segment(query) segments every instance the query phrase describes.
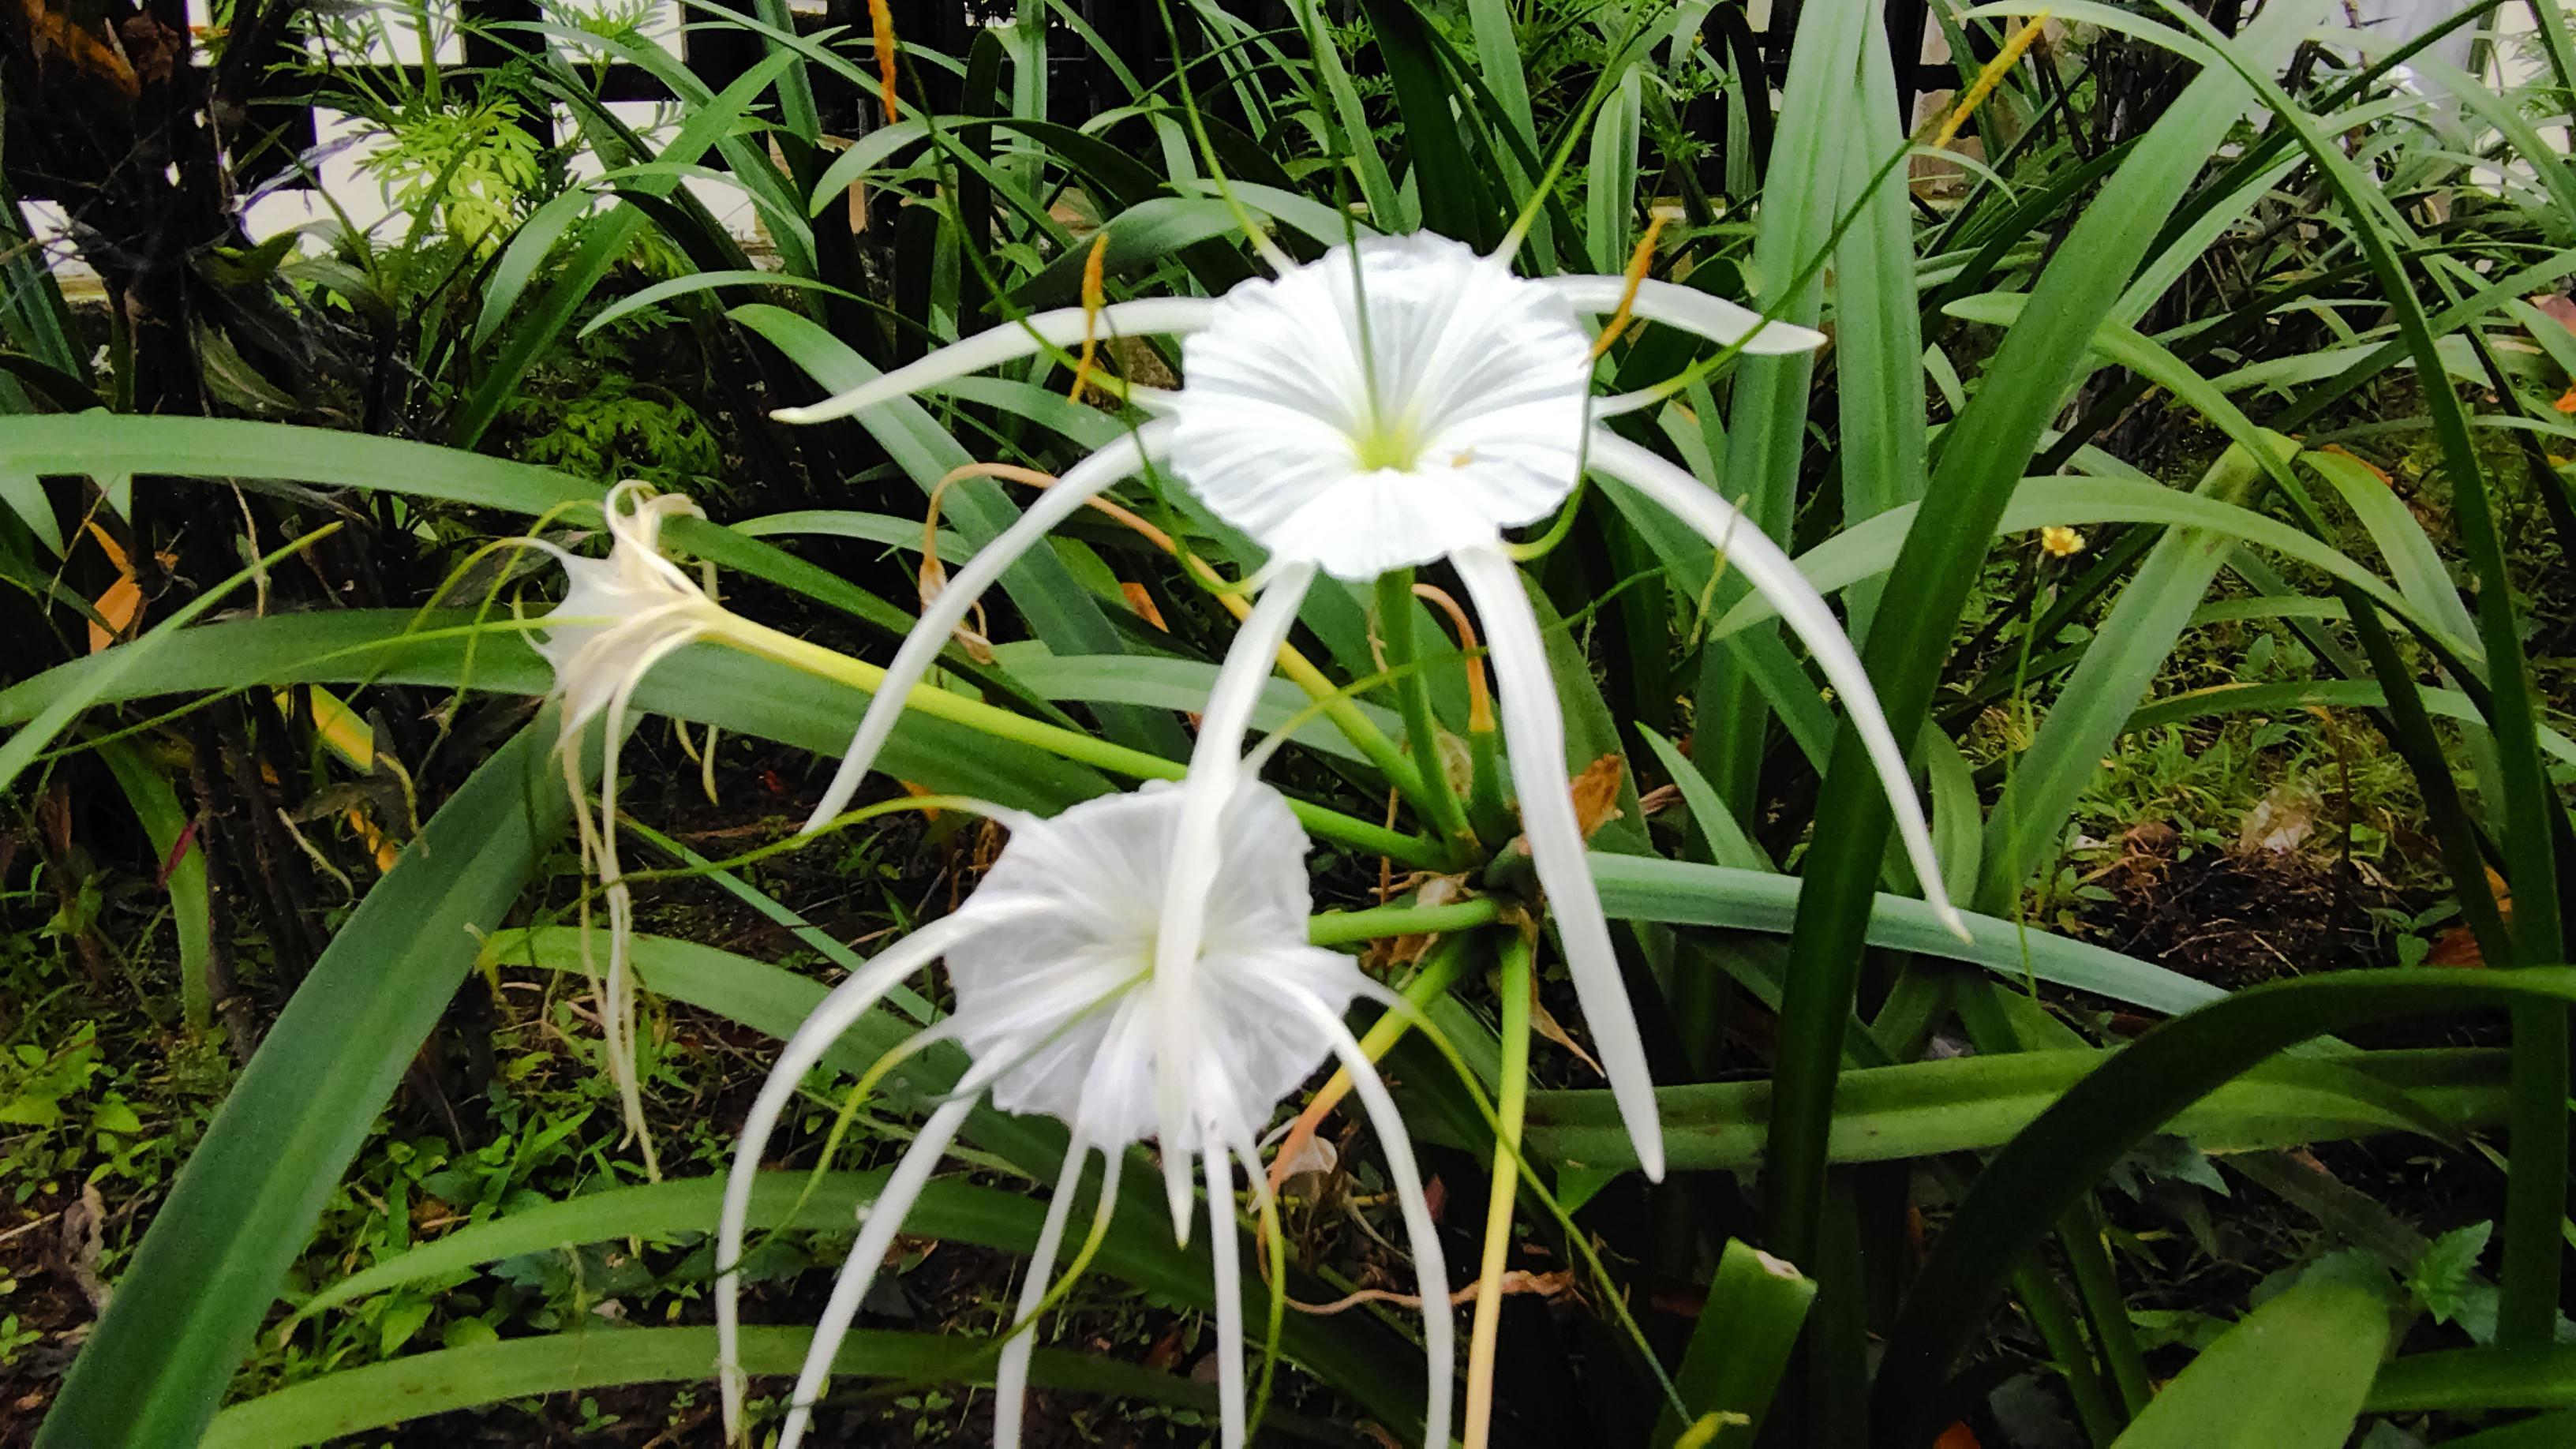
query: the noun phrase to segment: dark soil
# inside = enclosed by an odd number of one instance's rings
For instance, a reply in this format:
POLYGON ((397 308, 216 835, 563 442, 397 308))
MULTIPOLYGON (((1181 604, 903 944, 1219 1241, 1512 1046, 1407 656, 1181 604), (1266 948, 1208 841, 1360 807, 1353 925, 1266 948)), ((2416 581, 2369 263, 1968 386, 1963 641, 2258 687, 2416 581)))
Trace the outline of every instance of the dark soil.
POLYGON ((2102 945, 2229 989, 2316 972, 2394 965, 2394 954, 2372 909, 2398 903, 2348 865, 2302 853, 2200 851, 2184 861, 2133 831, 2129 852, 2102 882, 2115 896, 2086 915, 2102 945))

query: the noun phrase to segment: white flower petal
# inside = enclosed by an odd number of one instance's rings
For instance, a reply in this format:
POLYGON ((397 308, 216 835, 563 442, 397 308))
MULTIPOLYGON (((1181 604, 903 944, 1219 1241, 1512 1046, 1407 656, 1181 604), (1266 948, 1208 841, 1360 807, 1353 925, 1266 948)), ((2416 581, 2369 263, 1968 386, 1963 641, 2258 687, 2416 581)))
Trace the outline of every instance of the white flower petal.
POLYGON ((1459 553, 1453 561, 1476 604, 1494 667, 1503 731, 1531 856, 1604 1070, 1647 1177, 1660 1182, 1664 1166, 1662 1130, 1642 1041, 1587 862, 1584 839, 1571 798, 1560 707, 1535 618, 1515 566, 1497 548, 1459 553))
POLYGON ((1412 1251, 1424 1318, 1424 1349, 1428 1367, 1425 1445, 1445 1446, 1450 1443, 1455 1330, 1446 1265, 1402 1117, 1379 1078, 1373 1064, 1336 1014, 1296 987, 1283 987, 1279 994, 1307 1016, 1327 1035, 1379 1138, 1412 1251))
POLYGON ((1206 325, 1216 303, 1200 297, 1145 298, 1101 307, 1094 322, 1081 307, 1057 309, 1006 322, 949 345, 907 365, 816 404, 775 410, 771 416, 783 423, 806 424, 838 419, 950 379, 1033 355, 1048 347, 1077 348, 1087 333, 1103 340, 1118 336, 1187 333, 1206 325))
POLYGON ((1079 464, 1034 499, 1021 517, 958 569, 905 638, 867 710, 825 794, 803 827, 805 834, 819 829, 846 808, 899 720, 910 690, 922 680, 955 629, 985 592, 1018 558, 1092 497, 1136 470, 1158 447, 1166 424, 1151 424, 1138 433, 1122 436, 1079 464))
MULTIPOLYGON (((1090 1152, 1088 1142, 1077 1132, 1066 1152, 1015 1308, 1013 1335, 1004 1347, 997 1364, 994 1390, 995 1406, 994 1449, 1017 1449, 1021 1438, 1027 1376, 1038 1332, 1030 1320, 1045 1298, 1073 1201, 1077 1195, 1090 1152)), ((1118 1154, 1110 1153, 1111 1172, 1118 1154)))
POLYGON ((1928 826, 1901 749, 1882 713, 1866 669, 1827 604, 1784 552, 1723 498, 1668 461, 1603 429, 1594 431, 1591 448, 1592 465, 1605 476, 1629 486, 1694 528, 1724 553, 1727 567, 1739 571, 1768 600, 1807 648, 1838 695, 1877 768, 1901 838, 1925 898, 1945 926, 1963 941, 1970 938, 1964 922, 1947 898, 1928 826))
MULTIPOLYGON (((1154 1081, 1164 1062, 1158 1013, 1145 1008, 1182 791, 1157 781, 1129 794, 1101 797, 1019 830, 960 914, 1011 913, 947 954, 959 1010, 948 1020, 977 1062, 969 1081, 991 1081, 993 1102, 1004 1110, 1084 1120, 1089 1136, 1105 1143, 1137 1142, 1161 1133, 1154 1081)), ((1309 843, 1283 797, 1255 780, 1242 779, 1217 825, 1219 867, 1203 892, 1207 914, 1186 1004, 1193 1023, 1171 1064, 1184 1077, 1197 1072, 1203 1100, 1221 1088, 1225 1099, 1262 1113, 1303 1082, 1324 1054, 1325 1044, 1245 994, 1244 982, 1290 979, 1328 1000, 1346 1002, 1360 979, 1346 957, 1308 945, 1304 938, 1312 901, 1302 863, 1309 843)), ((1178 1127, 1185 1151, 1199 1148, 1197 1122, 1178 1127)))
POLYGON ((1562 301, 1449 239, 1417 233, 1363 240, 1275 279, 1242 282, 1220 299, 1207 327, 1184 341, 1184 384, 1174 406, 1173 469, 1214 512, 1281 558, 1314 562, 1339 578, 1360 579, 1434 558, 1546 515, 1572 490, 1590 372, 1590 343, 1562 301))
POLYGON ((907 1149, 876 1199, 864 1209, 859 1232, 820 1320, 796 1384, 778 1449, 797 1449, 810 1422, 812 1410, 828 1387, 832 1362, 903 1221, 974 1105, 970 1099, 946 1103, 924 1122, 914 1143, 907 1149))
POLYGON ((1156 1103, 1168 1198, 1178 1240, 1186 1244, 1190 1212, 1188 1170, 1191 1076, 1178 1069, 1182 1058, 1176 1047, 1195 1040, 1193 973, 1199 961, 1210 892, 1223 861, 1218 827, 1241 778, 1242 741, 1257 696, 1286 640, 1313 575, 1313 568, 1290 568, 1262 594, 1233 642, 1203 712, 1170 846, 1155 942, 1153 989, 1163 1042, 1156 1103))
MULTIPOLYGON (((1811 352, 1827 342, 1824 333, 1778 319, 1765 323, 1759 313, 1696 289, 1650 278, 1641 281, 1629 311, 1638 318, 1680 328, 1727 347, 1742 342, 1742 353, 1778 355, 1811 352)), ((1625 277, 1587 273, 1536 281, 1579 313, 1608 314, 1616 311, 1627 289, 1625 277)))
POLYGON ((1211 1268, 1216 1310, 1221 1449, 1241 1449, 1246 1439, 1242 1286, 1228 1149, 1211 1143, 1203 1158, 1209 1203, 1211 1268))
POLYGON ((597 865, 599 879, 608 897, 612 959, 600 996, 604 1050, 620 1098, 629 1135, 640 1143, 649 1179, 659 1180, 658 1162, 643 1111, 633 1040, 634 1014, 631 980, 632 898, 624 883, 616 849, 616 794, 626 715, 634 689, 654 666, 698 636, 694 628, 658 639, 636 656, 605 707, 597 865))
POLYGON ((739 1266, 751 1194, 770 1135, 804 1079, 831 1046, 895 986, 983 928, 988 922, 962 914, 931 923, 887 949, 833 989, 785 1045, 741 1127, 718 1224, 716 1299, 720 1373, 727 1441, 739 1438, 745 1379, 739 1367, 739 1266))

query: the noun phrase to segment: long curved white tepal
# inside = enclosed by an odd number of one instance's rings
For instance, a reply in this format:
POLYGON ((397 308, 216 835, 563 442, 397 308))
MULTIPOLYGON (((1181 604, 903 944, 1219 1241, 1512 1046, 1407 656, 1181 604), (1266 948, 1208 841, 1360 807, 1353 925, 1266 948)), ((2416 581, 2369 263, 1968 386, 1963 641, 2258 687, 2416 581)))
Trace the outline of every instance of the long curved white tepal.
POLYGON ((1532 607, 1522 589, 1518 569, 1496 544, 1458 551, 1450 557, 1476 604, 1495 672, 1505 745, 1530 853, 1615 1101, 1649 1180, 1661 1181, 1664 1169, 1663 1141, 1651 1074, 1588 863, 1584 838, 1571 798, 1562 713, 1532 607))
POLYGON ((1164 1045, 1157 1058, 1156 1104, 1167 1197, 1177 1241, 1186 1246, 1193 1212, 1189 1077, 1178 1065, 1194 1045, 1190 1035, 1191 976, 1200 953, 1208 897, 1222 857, 1217 833, 1226 807, 1242 777, 1242 743, 1263 684, 1268 680, 1317 570, 1311 563, 1292 563, 1279 568, 1238 631, 1204 707, 1175 825, 1155 944, 1153 1006, 1164 1045))
POLYGON ((859 1232, 820 1319, 792 1395, 789 1411, 780 1436, 779 1449, 798 1449, 809 1426, 812 1412, 828 1386, 833 1360, 909 1211, 974 1106, 973 1099, 959 1099, 945 1104, 924 1121, 913 1144, 907 1148, 876 1200, 865 1209, 859 1232))
POLYGON ((933 921, 877 956, 834 988, 801 1025, 785 1045, 743 1123, 720 1211, 717 1250, 716 1312, 719 1337, 719 1369, 727 1442, 738 1442, 745 1385, 739 1362, 739 1268, 751 1196, 768 1139, 807 1075, 841 1036, 903 980, 922 970, 957 943, 1000 917, 958 914, 933 921))
POLYGON ((1378 1076, 1375 1066, 1335 1012, 1302 988, 1281 982, 1279 992, 1327 1034, 1379 1140, 1411 1248, 1424 1320, 1424 1353, 1428 1364, 1425 1433, 1421 1443, 1446 1447, 1451 1441, 1455 1327, 1445 1260, 1422 1181, 1401 1114, 1378 1076))
MULTIPOLYGON (((1628 308, 1633 316, 1682 329, 1725 346, 1740 346, 1741 352, 1758 355, 1786 355, 1812 351, 1826 343, 1825 335, 1813 329, 1780 320, 1765 321, 1758 313, 1698 289, 1648 278, 1640 281, 1628 308)), ((1600 315, 1617 311, 1629 285, 1622 275, 1578 274, 1536 280, 1536 284, 1556 294, 1579 312, 1600 315)))
MULTIPOLYGON (((996 1368, 993 1449, 1020 1449, 1027 1380, 1037 1332, 1030 1320, 1044 1301, 1073 1201, 1076 1197, 1091 1148, 1087 1139, 1077 1130, 1071 1139, 1016 1303, 1010 1341, 1005 1344, 996 1368)), ((1108 1154, 1114 1174, 1115 1151, 1108 1154)))
POLYGON ((1594 429, 1589 442, 1591 468, 1641 494, 1692 527, 1723 553, 1726 563, 1766 597, 1805 646, 1842 701, 1879 774, 1901 838, 1924 895, 1943 925, 1963 942, 1971 939, 1965 923, 1948 899, 1922 806, 1913 786, 1905 756, 1886 721, 1863 663, 1827 604, 1786 553, 1723 498, 1674 464, 1603 429, 1594 429))
POLYGON ((786 424, 811 424, 839 419, 963 375, 1034 355, 1045 349, 1079 346, 1087 335, 1104 339, 1118 336, 1186 333, 1204 326, 1215 302, 1204 297, 1143 298, 1107 305, 1090 317, 1082 307, 1055 309, 1006 322, 943 347, 914 362, 817 403, 774 410, 772 417, 786 424))
POLYGON ((898 722, 911 690, 920 683, 952 634, 984 594, 1012 564, 1094 496, 1136 471, 1148 457, 1157 456, 1169 425, 1157 423, 1119 438, 1081 462, 1033 499, 1021 517, 959 568, 910 629, 871 700, 827 790, 800 833, 817 831, 847 807, 898 722))

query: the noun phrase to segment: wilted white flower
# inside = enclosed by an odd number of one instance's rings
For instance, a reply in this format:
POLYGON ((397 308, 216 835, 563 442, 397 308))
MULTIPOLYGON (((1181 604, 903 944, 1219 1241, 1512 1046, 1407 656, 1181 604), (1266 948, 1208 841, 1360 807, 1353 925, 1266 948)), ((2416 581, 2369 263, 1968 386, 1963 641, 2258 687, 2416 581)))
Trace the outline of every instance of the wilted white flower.
POLYGON ((738 1359, 738 1270, 751 1191, 767 1139, 804 1078, 836 1039, 902 981, 944 956, 955 990, 955 1010, 897 1053, 940 1039, 960 1042, 974 1065, 923 1125, 862 1220, 793 1392, 780 1449, 795 1449, 826 1386, 833 1357, 910 1207, 980 1097, 1007 1112, 1056 1116, 1072 1138, 1017 1307, 1020 1321, 998 1364, 996 1444, 1016 1445, 1033 1338, 1024 1323, 1044 1299, 1073 1199, 1092 1152, 1103 1156, 1102 1205, 1114 1201, 1124 1149, 1152 1137, 1164 1159, 1205 1173, 1217 1318, 1222 1444, 1245 1442, 1243 1311, 1232 1183, 1236 1164, 1266 1194, 1257 1136, 1283 1098, 1332 1057, 1350 1073, 1380 1136, 1421 1282, 1429 1372, 1428 1443, 1448 1443, 1452 1338, 1446 1270, 1400 1114, 1340 1018, 1356 994, 1385 995, 1346 957, 1308 944, 1307 839, 1282 796, 1256 782, 1229 793, 1219 821, 1221 849, 1199 893, 1206 915, 1187 977, 1173 988, 1155 945, 1176 875, 1174 851, 1186 805, 1185 791, 1160 782, 1081 803, 1048 820, 991 807, 1012 832, 1008 845, 964 906, 886 950, 837 987, 789 1040, 746 1119, 719 1220, 717 1310, 727 1435, 739 1434, 744 1385, 738 1359), (1178 1081, 1187 1109, 1176 1123, 1163 1117, 1158 1083, 1178 1081))
POLYGON ((610 966, 599 986, 605 1052, 631 1134, 639 1139, 649 1171, 659 1172, 652 1141, 643 1118, 633 1039, 634 1003, 629 957, 633 906, 615 851, 616 796, 624 717, 634 689, 657 663, 692 642, 734 631, 739 622, 659 549, 659 531, 666 518, 700 513, 685 495, 660 494, 632 480, 613 486, 602 505, 612 546, 605 560, 577 556, 542 540, 527 541, 554 557, 564 570, 568 586, 561 604, 540 619, 530 645, 554 668, 554 695, 562 701, 559 749, 575 804, 584 858, 601 883, 610 919, 610 966), (580 807, 581 793, 573 744, 588 723, 605 717, 604 759, 596 823, 580 807))
MULTIPOLYGON (((1092 329, 1183 334, 1183 382, 1179 391, 1128 390, 1155 419, 1083 461, 957 573, 905 642, 814 820, 826 820, 848 800, 893 726, 903 698, 986 587, 1084 500, 1149 463, 1165 466, 1213 512, 1268 550, 1259 602, 1228 656, 1201 726, 1162 931, 1159 980, 1186 980, 1204 874, 1222 801, 1240 776, 1240 740, 1252 702, 1318 569, 1350 581, 1447 558, 1484 615, 1524 830, 1610 1084, 1648 1176, 1660 1178, 1664 1157, 1650 1078, 1570 799, 1562 720, 1534 616, 1503 536, 1561 506, 1587 468, 1649 499, 1700 532, 1780 612, 1851 712, 1893 803, 1900 832, 1925 894, 1955 931, 1919 802, 1860 660, 1825 602, 1778 547, 1698 479, 1594 422, 1654 402, 1660 391, 1596 400, 1589 393, 1596 350, 1579 317, 1626 312, 1756 354, 1807 351, 1824 339, 1691 289, 1640 277, 1594 275, 1531 280, 1451 239, 1419 233, 1362 240, 1212 299, 1164 298, 1044 313, 979 334, 814 407, 782 411, 788 422, 836 418, 970 371, 1082 339, 1092 329)), ((1188 1180, 1167 1176, 1176 1222, 1184 1216, 1188 1180)), ((1168 1129, 1183 1103, 1166 1083, 1161 1108, 1168 1129)))
POLYGON ((688 573, 660 552, 659 531, 667 517, 702 516, 692 501, 680 494, 656 494, 644 483, 630 480, 612 487, 602 505, 613 546, 605 559, 585 558, 539 540, 528 541, 551 555, 563 568, 568 585, 562 602, 540 620, 531 646, 554 668, 556 694, 563 699, 562 734, 568 740, 602 712, 622 705, 644 673, 662 658, 693 641, 724 630, 731 617, 688 573))

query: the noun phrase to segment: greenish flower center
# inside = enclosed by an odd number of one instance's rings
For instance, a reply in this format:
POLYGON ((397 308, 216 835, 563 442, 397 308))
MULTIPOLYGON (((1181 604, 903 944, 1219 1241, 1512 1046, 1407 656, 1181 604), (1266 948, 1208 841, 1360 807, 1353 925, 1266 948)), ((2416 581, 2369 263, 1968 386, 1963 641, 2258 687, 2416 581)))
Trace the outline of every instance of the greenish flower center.
POLYGON ((1390 424, 1380 421, 1358 433, 1352 438, 1357 466, 1364 470, 1414 471, 1420 461, 1423 442, 1408 417, 1390 424))

